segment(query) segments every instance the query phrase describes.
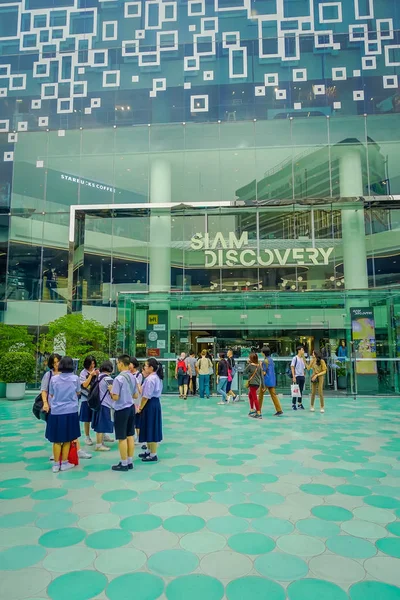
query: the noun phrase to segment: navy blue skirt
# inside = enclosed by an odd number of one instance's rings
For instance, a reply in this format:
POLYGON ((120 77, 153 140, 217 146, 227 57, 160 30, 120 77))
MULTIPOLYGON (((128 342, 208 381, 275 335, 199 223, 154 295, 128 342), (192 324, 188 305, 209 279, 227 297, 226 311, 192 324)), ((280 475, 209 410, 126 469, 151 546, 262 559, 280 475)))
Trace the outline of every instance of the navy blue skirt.
POLYGON ((52 443, 61 443, 70 442, 80 437, 81 436, 78 412, 64 415, 53 415, 50 411, 46 426, 45 436, 48 441, 52 443))
POLYGON ((80 410, 80 414, 79 418, 80 422, 89 423, 92 421, 92 417, 93 411, 89 408, 88 403, 86 400, 81 402, 80 410))
POLYGON ((160 399, 155 397, 149 399, 144 408, 141 412, 139 442, 157 443, 163 440, 162 432, 162 415, 160 399))
POLYGON ((111 409, 107 406, 102 405, 99 411, 92 411, 93 415, 92 420, 92 429, 97 433, 106 433, 111 434, 114 430, 114 425, 111 419, 111 409))

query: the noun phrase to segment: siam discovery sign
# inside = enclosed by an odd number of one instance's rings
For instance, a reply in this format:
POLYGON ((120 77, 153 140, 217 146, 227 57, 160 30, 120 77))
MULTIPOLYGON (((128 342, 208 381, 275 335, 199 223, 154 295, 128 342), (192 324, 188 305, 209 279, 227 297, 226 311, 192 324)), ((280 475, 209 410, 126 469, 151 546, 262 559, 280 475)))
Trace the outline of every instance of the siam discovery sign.
POLYGON ((197 233, 190 239, 190 246, 192 250, 204 250, 204 266, 209 268, 216 267, 235 267, 242 266, 246 267, 259 266, 265 267, 317 265, 321 266, 329 264, 329 258, 334 251, 333 247, 324 248, 318 247, 292 247, 284 249, 266 248, 260 249, 249 247, 249 241, 248 232, 244 232, 238 237, 234 231, 224 235, 220 231, 213 236, 207 233, 197 233))

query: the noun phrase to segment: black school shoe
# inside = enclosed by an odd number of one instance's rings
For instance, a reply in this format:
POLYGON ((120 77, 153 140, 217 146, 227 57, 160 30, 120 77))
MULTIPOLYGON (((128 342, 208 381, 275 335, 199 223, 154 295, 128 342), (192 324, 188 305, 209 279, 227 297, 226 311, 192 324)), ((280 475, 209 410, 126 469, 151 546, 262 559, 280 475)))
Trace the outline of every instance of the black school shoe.
POLYGON ((273 415, 276 416, 281 416, 283 413, 283 411, 278 411, 273 415))
MULTIPOLYGON (((129 469, 129 465, 122 465, 122 463, 120 462, 116 465, 114 465, 111 467, 113 471, 120 471, 127 472, 129 469)), ((133 466, 132 467, 133 469, 133 466)))
POLYGON ((151 458, 150 454, 144 458, 142 458, 142 462, 157 462, 158 460, 158 459, 157 455, 156 455, 152 457, 151 458))
POLYGON ((140 456, 138 457, 142 459, 147 457, 150 456, 150 452, 144 452, 142 453, 141 453, 137 456, 140 456))
POLYGON ((300 410, 304 410, 304 407, 302 403, 300 403, 299 402, 298 407, 300 410))

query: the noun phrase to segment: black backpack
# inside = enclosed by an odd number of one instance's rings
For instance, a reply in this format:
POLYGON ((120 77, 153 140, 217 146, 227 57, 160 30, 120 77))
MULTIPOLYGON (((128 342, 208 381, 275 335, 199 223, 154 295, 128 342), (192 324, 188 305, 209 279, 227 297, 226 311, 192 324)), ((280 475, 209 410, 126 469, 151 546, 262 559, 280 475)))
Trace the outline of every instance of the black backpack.
MULTIPOLYGON (((35 417, 39 420, 47 421, 48 415, 49 413, 43 411, 43 404, 42 393, 40 392, 35 399, 33 404, 32 411, 35 417)), ((48 384, 47 392, 49 392, 49 390, 50 382, 52 377, 52 373, 50 370, 50 374, 48 384)))
POLYGON ((99 411, 103 400, 107 393, 107 390, 102 399, 100 396, 100 391, 99 387, 100 383, 107 375, 106 373, 102 376, 96 377, 91 383, 89 393, 87 397, 88 407, 95 412, 99 411))

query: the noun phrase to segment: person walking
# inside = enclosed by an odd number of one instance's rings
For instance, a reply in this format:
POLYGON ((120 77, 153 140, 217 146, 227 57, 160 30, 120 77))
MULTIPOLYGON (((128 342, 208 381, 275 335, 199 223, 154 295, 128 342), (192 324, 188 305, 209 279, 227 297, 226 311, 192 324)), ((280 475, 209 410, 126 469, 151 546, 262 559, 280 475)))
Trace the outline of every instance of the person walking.
POLYGON ((226 391, 228 380, 228 363, 226 359, 226 354, 221 352, 219 355, 220 360, 217 364, 217 394, 221 394, 222 400, 216 404, 225 405, 229 403, 230 399, 227 395, 226 391))
POLYGON ((261 350, 265 358, 261 365, 263 370, 264 386, 261 386, 259 395, 260 409, 262 411, 264 395, 265 391, 268 390, 276 411, 275 416, 281 416, 283 413, 279 399, 276 392, 276 382, 275 365, 271 355, 271 351, 269 347, 265 347, 261 350))
POLYGON ((232 402, 236 402, 238 396, 237 395, 232 388, 232 386, 236 372, 236 366, 234 357, 232 349, 229 349, 227 353, 228 371, 228 379, 226 391, 227 391, 227 396, 232 397, 232 402))
POLYGON ((197 391, 197 384, 196 386, 197 380, 197 362, 195 352, 191 351, 188 358, 186 360, 187 365, 188 369, 189 383, 189 389, 192 396, 196 395, 197 391))
POLYGON ((318 391, 320 402, 320 412, 323 413, 325 412, 324 405, 324 381, 327 370, 326 362, 322 358, 321 354, 315 350, 312 355, 312 359, 308 369, 312 369, 311 386, 311 402, 310 411, 313 412, 315 411, 314 404, 316 395, 318 391))
POLYGON ((299 409, 304 410, 302 399, 305 382, 305 371, 307 367, 304 357, 305 352, 304 347, 299 345, 296 349, 298 354, 292 359, 291 365, 292 379, 293 383, 298 385, 300 393, 300 396, 296 397, 292 397, 292 409, 295 410, 299 409), (297 400, 297 406, 296 406, 296 398, 297 400))
POLYGON ((258 419, 262 419, 261 409, 258 397, 258 390, 263 384, 263 374, 257 353, 251 352, 248 363, 243 374, 248 377, 247 383, 250 408, 249 416, 258 419))
POLYGON ((202 350, 200 359, 197 362, 197 368, 199 375, 199 392, 200 398, 204 399, 205 395, 208 399, 210 396, 210 367, 212 370, 212 364, 211 360, 207 356, 207 349, 202 350))
POLYGON ((78 402, 78 398, 81 392, 81 387, 79 377, 74 374, 74 365, 71 357, 66 356, 60 360, 59 367, 60 374, 56 377, 51 377, 49 386, 49 390, 47 399, 43 406, 43 410, 48 413, 45 438, 53 444, 53 450, 54 464, 52 467, 53 472, 65 471, 74 467, 74 464, 69 463, 68 459, 71 442, 79 438, 81 434, 79 425, 78 402))

